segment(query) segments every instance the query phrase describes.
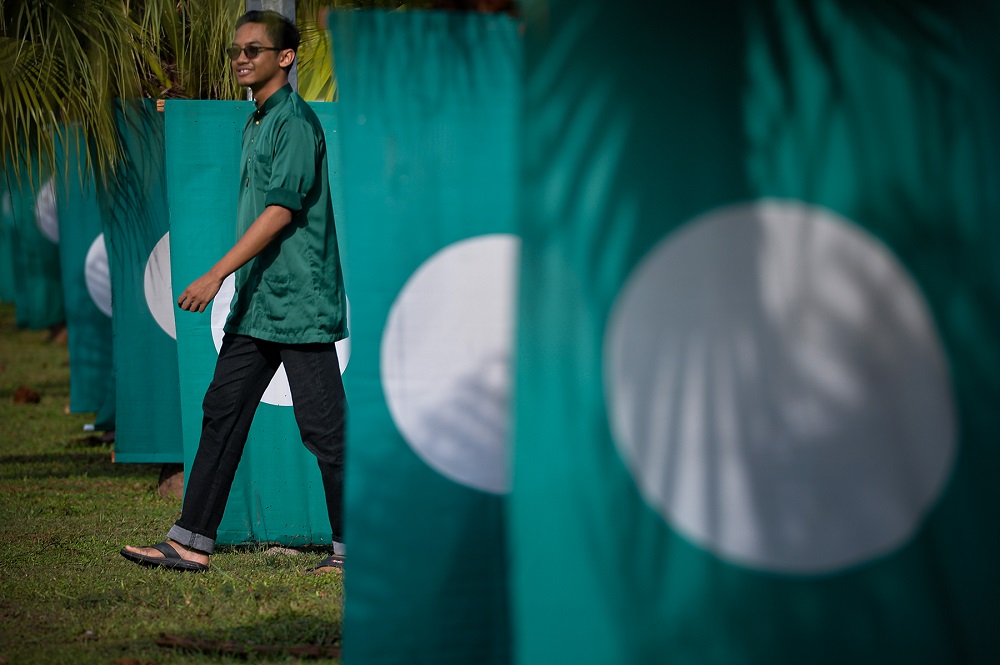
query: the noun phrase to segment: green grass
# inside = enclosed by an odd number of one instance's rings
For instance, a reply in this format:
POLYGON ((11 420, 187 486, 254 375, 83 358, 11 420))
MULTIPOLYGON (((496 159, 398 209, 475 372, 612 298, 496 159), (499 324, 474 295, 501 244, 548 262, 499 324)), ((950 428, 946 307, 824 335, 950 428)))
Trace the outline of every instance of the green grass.
POLYGON ((268 554, 266 545, 223 548, 212 559, 212 570, 201 575, 138 567, 117 554, 122 545, 158 542, 179 513, 180 502, 157 495, 159 465, 111 464, 111 445, 94 445, 81 430, 93 414, 65 414, 70 394, 67 346, 49 341, 49 333, 15 330, 12 306, 0 303, 0 663, 146 663, 295 662, 334 663, 338 660, 314 657, 297 649, 339 646, 343 606, 342 578, 339 574, 311 575, 302 572, 323 555, 314 551, 297 556, 268 554), (39 404, 14 404, 13 393, 24 384, 42 395, 39 404), (192 642, 202 650, 156 645, 162 635, 192 642), (237 656, 223 650, 223 642, 251 651, 237 656))

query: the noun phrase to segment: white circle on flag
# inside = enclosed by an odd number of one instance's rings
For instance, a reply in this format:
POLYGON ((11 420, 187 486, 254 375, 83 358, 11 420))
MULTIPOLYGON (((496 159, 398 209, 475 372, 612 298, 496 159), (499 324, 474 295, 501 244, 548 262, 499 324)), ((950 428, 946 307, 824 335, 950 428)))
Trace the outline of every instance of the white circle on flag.
MULTIPOLYGON (((225 332, 224 327, 230 312, 231 304, 235 291, 235 275, 231 274, 223 282, 211 305, 211 329, 215 348, 218 353, 221 349, 225 332)), ((284 365, 281 364, 268 386, 260 402, 278 406, 292 406, 293 402, 284 365)), ((349 337, 336 342, 337 353, 341 374, 345 371, 350 360, 351 350, 351 342, 349 337)), ((348 303, 348 323, 350 317, 349 313, 350 309, 348 303)))
POLYGON ((424 462, 443 476, 463 485, 489 493, 505 493, 509 490, 508 447, 511 353, 513 335, 517 270, 521 239, 509 234, 492 234, 459 241, 437 252, 410 277, 390 308, 381 343, 381 380, 391 416, 404 439, 424 462))
POLYGON ((13 210, 11 196, 9 192, 4 192, 1 200, 0 198, 0 212, 5 216, 9 216, 13 215, 13 210))
POLYGON ((767 199, 710 211, 659 242, 633 271, 614 305, 606 332, 604 357, 605 389, 614 440, 645 500, 678 532, 723 559, 750 568, 792 574, 816 574, 838 571, 888 553, 905 544, 944 488, 955 455, 957 428, 949 369, 928 307, 913 279, 878 240, 830 210, 796 201, 767 199))
POLYGON ((86 287, 92 300, 99 310, 108 317, 112 317, 112 299, 110 275, 107 251, 103 234, 98 235, 89 248, 85 259, 84 274, 86 287))
POLYGON ((58 244, 59 240, 59 223, 54 179, 50 178, 41 187, 36 197, 35 214, 37 226, 43 235, 51 242, 58 244))
POLYGON ((176 340, 176 332, 174 308, 176 305, 173 297, 171 280, 169 231, 156 243, 146 263, 144 274, 144 293, 148 308, 154 319, 161 329, 172 338, 176 340))

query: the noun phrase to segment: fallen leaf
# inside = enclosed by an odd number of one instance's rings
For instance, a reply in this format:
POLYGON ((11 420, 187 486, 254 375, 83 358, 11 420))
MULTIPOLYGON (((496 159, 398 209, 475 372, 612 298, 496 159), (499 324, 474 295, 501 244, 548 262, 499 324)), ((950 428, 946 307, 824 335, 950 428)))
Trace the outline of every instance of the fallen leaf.
POLYGON ((36 404, 40 402, 41 398, 39 393, 26 386, 21 386, 16 389, 13 399, 15 404, 36 404))

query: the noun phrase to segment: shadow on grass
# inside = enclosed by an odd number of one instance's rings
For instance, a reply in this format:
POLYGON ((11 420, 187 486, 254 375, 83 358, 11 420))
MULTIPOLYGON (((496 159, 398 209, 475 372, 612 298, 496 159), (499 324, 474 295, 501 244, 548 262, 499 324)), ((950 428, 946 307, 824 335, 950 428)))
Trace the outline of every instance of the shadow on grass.
POLYGON ((66 381, 62 376, 37 380, 25 380, 16 384, 12 383, 8 386, 0 387, 0 400, 5 401, 11 401, 13 398, 17 389, 23 385, 39 393, 42 398, 50 397, 54 399, 63 400, 66 398, 66 381))
MULTIPOLYGON (((341 653, 341 627, 339 622, 305 614, 291 612, 280 614, 257 622, 216 630, 195 630, 151 635, 148 639, 165 652, 170 652, 230 657, 241 660, 262 658, 266 659, 283 656, 293 659, 325 659, 339 660, 341 653)), ((145 648, 149 643, 135 645, 145 648)))
MULTIPOLYGON (((0 480, 18 480, 64 478, 76 476, 119 478, 159 473, 160 464, 115 464, 111 462, 111 446, 95 448, 89 445, 86 452, 68 450, 64 452, 12 455, 0 456, 0 480)), ((70 444, 82 447, 82 444, 70 444)))

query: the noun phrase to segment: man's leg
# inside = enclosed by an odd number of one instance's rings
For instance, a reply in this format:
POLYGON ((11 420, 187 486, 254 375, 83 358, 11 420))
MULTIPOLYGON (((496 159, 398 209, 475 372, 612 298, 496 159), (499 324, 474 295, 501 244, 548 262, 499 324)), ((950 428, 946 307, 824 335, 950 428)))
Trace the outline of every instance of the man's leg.
POLYGON ((335 344, 319 344, 289 345, 281 347, 281 358, 284 363, 292 395, 294 412, 304 444, 317 457, 323 483, 332 530, 335 554, 343 556, 343 491, 346 409, 346 399, 335 344))
MULTIPOLYGON (((181 517, 167 534, 169 542, 183 558, 205 563, 214 549, 214 541, 257 406, 280 362, 275 345, 248 337, 226 334, 215 369, 215 373, 203 403, 204 418, 200 443, 188 476, 181 517)), ((161 555, 151 548, 126 547, 127 551, 153 558, 161 555)))
POLYGON ((227 334, 224 338, 213 379, 207 391, 203 404, 203 422, 201 439, 187 481, 181 516, 168 533, 169 538, 187 547, 212 554, 218 527, 222 519, 234 477, 242 456, 254 415, 262 397, 280 364, 276 345, 249 337, 227 334))

